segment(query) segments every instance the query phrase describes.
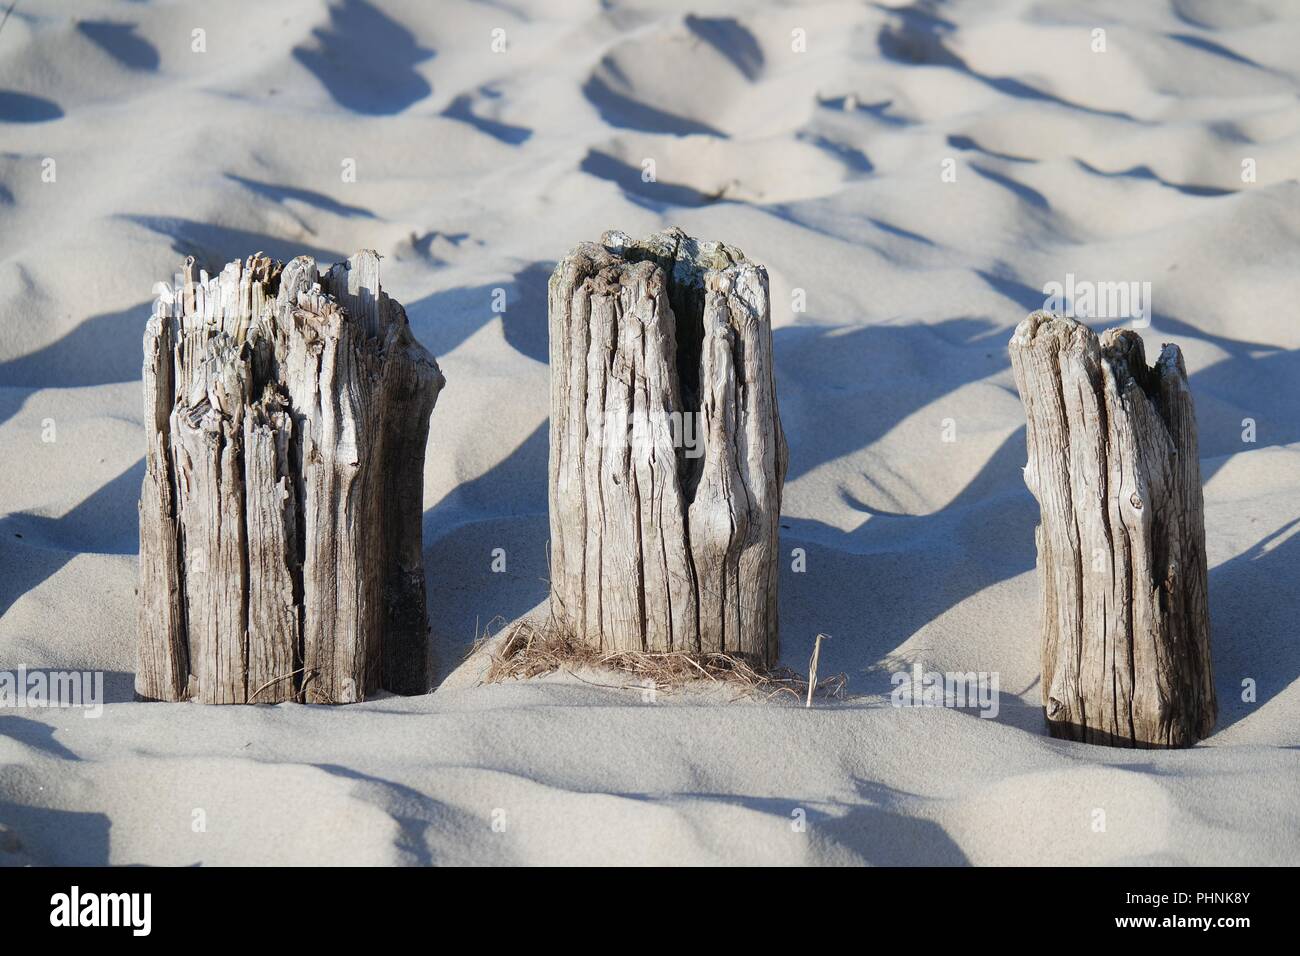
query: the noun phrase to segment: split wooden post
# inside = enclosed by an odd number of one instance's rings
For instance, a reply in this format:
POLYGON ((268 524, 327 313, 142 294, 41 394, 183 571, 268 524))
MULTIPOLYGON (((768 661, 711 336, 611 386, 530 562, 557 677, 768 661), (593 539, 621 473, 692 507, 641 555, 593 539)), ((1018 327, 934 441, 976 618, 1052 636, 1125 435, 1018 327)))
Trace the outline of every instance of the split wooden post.
POLYGON ((1041 505, 1041 523, 1036 532, 1039 575, 1043 591, 1042 648, 1042 699, 1050 733, 1055 737, 1126 747, 1188 747, 1213 731, 1217 710, 1211 661, 1204 523, 1195 415, 1182 355, 1176 345, 1165 345, 1154 367, 1147 367, 1141 337, 1131 330, 1109 330, 1100 337, 1075 320, 1034 313, 1018 326, 1009 346, 1015 378, 1026 410, 1028 459, 1024 480, 1041 505))
POLYGON ((379 688, 409 694, 428 690, 427 623, 422 547, 423 466, 431 412, 445 380, 432 356, 413 338, 403 307, 380 289, 378 255, 366 250, 320 274, 310 256, 283 265, 259 254, 230 264, 211 279, 188 259, 182 277, 159 297, 144 336, 144 405, 148 452, 140 505, 141 567, 137 695, 145 699, 215 703, 348 702, 362 700, 379 688))
POLYGON ((549 283, 550 360, 552 376, 549 488, 552 621, 577 639, 607 651, 726 653, 766 667, 777 662, 778 521, 788 454, 776 402, 767 272, 732 246, 695 240, 674 228, 638 242, 619 232, 605 233, 600 244, 583 243, 558 264, 549 283))

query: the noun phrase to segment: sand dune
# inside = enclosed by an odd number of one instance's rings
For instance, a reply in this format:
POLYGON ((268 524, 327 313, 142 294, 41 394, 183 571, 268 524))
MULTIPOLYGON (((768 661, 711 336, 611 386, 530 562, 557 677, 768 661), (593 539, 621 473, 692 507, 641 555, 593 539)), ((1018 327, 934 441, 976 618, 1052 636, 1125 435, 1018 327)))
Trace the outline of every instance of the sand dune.
POLYGON ((0 710, 0 863, 1130 863, 1267 864, 1299 861, 1300 617, 1300 98, 1300 18, 1289 2, 919 2, 914 4, 691 2, 294 0, 283 4, 123 3, 20 3, 0 31, 0 665, 107 671, 102 718, 71 710, 0 710), (133 703, 137 501, 141 476, 140 341, 156 281, 169 279, 186 253, 213 267, 255 251, 333 261, 363 247, 384 255, 384 282, 448 377, 434 417, 425 477, 425 557, 439 687, 430 695, 345 706, 229 708, 133 703), (557 675, 520 684, 477 686, 482 659, 462 660, 485 624, 543 610, 547 592, 547 276, 559 256, 610 227, 641 235, 670 225, 735 244, 770 269, 778 397, 791 451, 780 546, 806 551, 807 571, 782 563, 782 660, 804 670, 817 632, 828 633, 821 670, 846 672, 850 699, 810 710, 693 687, 648 703, 610 674, 557 675), (1215 735, 1188 752, 1123 752, 1048 739, 1039 708, 1034 501, 1023 485, 1024 418, 1005 352, 1012 328, 1065 278, 1152 283, 1148 354, 1175 340, 1185 351, 1201 429, 1219 722, 1215 735), (890 674, 918 662, 932 669, 998 673, 999 714, 890 706, 890 674), (491 571, 492 549, 506 549, 507 572, 491 571))

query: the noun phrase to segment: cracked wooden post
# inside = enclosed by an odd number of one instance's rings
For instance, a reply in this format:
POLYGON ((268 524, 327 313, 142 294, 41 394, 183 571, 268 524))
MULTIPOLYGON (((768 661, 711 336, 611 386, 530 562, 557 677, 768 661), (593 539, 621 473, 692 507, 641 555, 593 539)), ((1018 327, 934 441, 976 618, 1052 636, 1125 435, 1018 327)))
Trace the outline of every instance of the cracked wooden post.
POLYGON ((636 243, 623 233, 607 232, 599 244, 583 243, 557 265, 549 285, 550 361, 552 372, 549 490, 551 533, 551 613, 554 624, 577 639, 607 651, 726 653, 766 667, 778 660, 778 526, 787 452, 776 403, 767 272, 730 245, 695 240, 675 228, 636 243))
POLYGON ((346 702, 362 700, 380 688, 407 695, 428 690, 427 621, 421 540, 424 455, 432 409, 444 381, 435 359, 414 340, 403 308, 379 288, 379 256, 367 250, 321 274, 309 256, 283 264, 260 255, 231 263, 211 279, 187 261, 183 276, 159 297, 145 334, 144 399, 148 452, 140 505, 141 561, 137 695, 144 699, 215 703, 346 702))
POLYGON ((1034 313, 1018 326, 1009 346, 1016 382, 1026 410, 1028 459, 1024 480, 1041 505, 1041 523, 1036 532, 1039 575, 1043 591, 1042 646, 1042 699, 1050 733, 1055 737, 1126 747, 1183 747, 1209 735, 1218 716, 1211 663, 1203 504, 1194 411, 1181 352, 1175 345, 1165 345, 1154 368, 1146 365, 1141 336, 1130 330, 1109 330, 1100 337, 1075 320, 1034 313))

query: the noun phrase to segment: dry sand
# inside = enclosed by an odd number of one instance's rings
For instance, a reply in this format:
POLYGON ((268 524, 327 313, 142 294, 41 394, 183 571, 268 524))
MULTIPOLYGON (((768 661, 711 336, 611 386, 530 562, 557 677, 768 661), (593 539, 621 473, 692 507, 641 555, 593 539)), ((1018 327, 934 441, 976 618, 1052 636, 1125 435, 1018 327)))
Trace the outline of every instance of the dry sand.
POLYGON ((79 3, 21 1, 0 32, 0 666, 104 669, 108 702, 98 720, 71 709, 0 711, 0 863, 1294 863, 1300 861, 1300 323, 1300 18, 1288 2, 971 2, 898 8, 858 3, 705 2, 247 2, 79 3), (132 703, 138 492, 142 471, 139 347, 153 287, 190 251, 213 265, 256 251, 334 260, 365 246, 384 254, 385 280, 449 379, 434 416, 426 475, 425 548, 439 686, 432 695, 340 707, 208 707, 132 703), (816 632, 828 632, 821 670, 847 672, 852 700, 816 708, 738 701, 709 688, 644 697, 565 674, 513 685, 475 686, 481 659, 456 668, 488 619, 514 619, 546 602, 546 275, 560 254, 611 227, 642 234, 672 224, 738 245, 771 270, 778 390, 790 451, 781 548, 805 550, 807 571, 781 576, 783 661, 803 670, 816 632), (1175 340, 1185 349, 1200 421, 1220 720, 1216 734, 1188 752, 1125 752, 1047 739, 1039 707, 1033 500, 1022 484, 1023 416, 1004 350, 1014 325, 1071 272, 1081 281, 1151 281, 1154 311, 1147 349, 1175 340), (889 706, 890 673, 918 662, 932 669, 998 673, 999 715, 889 706), (494 548, 506 549, 506 573, 490 571, 494 548), (658 182, 641 181, 645 157, 655 158, 658 182), (1106 29, 1106 53, 1090 50, 1095 27, 1106 29), (806 290, 807 312, 792 312, 792 290, 806 290))

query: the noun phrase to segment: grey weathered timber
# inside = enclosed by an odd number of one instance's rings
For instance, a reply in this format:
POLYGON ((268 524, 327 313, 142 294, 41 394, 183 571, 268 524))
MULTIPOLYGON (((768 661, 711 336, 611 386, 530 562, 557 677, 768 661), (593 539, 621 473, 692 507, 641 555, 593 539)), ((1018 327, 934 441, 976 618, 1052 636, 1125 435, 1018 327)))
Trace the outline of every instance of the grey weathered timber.
POLYGON ((136 688, 139 695, 159 700, 177 700, 186 695, 189 669, 181 579, 182 574, 177 525, 176 492, 171 461, 170 419, 174 393, 172 331, 171 322, 152 318, 144 339, 144 425, 146 433, 145 473, 139 507, 141 572, 139 594, 139 632, 136 688))
POLYGON ((611 651, 728 653, 768 667, 777 661, 778 524, 788 454, 776 404, 767 272, 732 246, 695 240, 675 228, 638 242, 617 231, 575 249, 558 264, 548 286, 552 383, 549 497, 551 532, 551 615, 557 626, 590 645, 611 651))
POLYGON ((1036 536, 1042 592, 1042 701, 1052 736, 1114 746, 1188 747, 1211 733, 1217 714, 1211 659, 1204 523, 1195 416, 1182 356, 1176 345, 1165 345, 1154 368, 1146 364, 1141 336, 1130 330, 1109 330, 1100 337, 1075 320, 1034 313, 1018 326, 1009 346, 1016 382, 1026 410, 1028 459, 1024 480, 1040 504, 1041 520, 1036 536))
POLYGON ((141 543, 138 697, 157 700, 191 699, 207 703, 352 702, 381 688, 402 694, 428 690, 427 619, 421 537, 424 458, 432 410, 444 382, 435 360, 413 339, 405 311, 380 288, 378 255, 365 251, 321 274, 309 256, 283 264, 260 255, 228 264, 218 276, 195 275, 193 261, 158 301, 145 333, 144 392, 148 452, 140 505, 141 543))

